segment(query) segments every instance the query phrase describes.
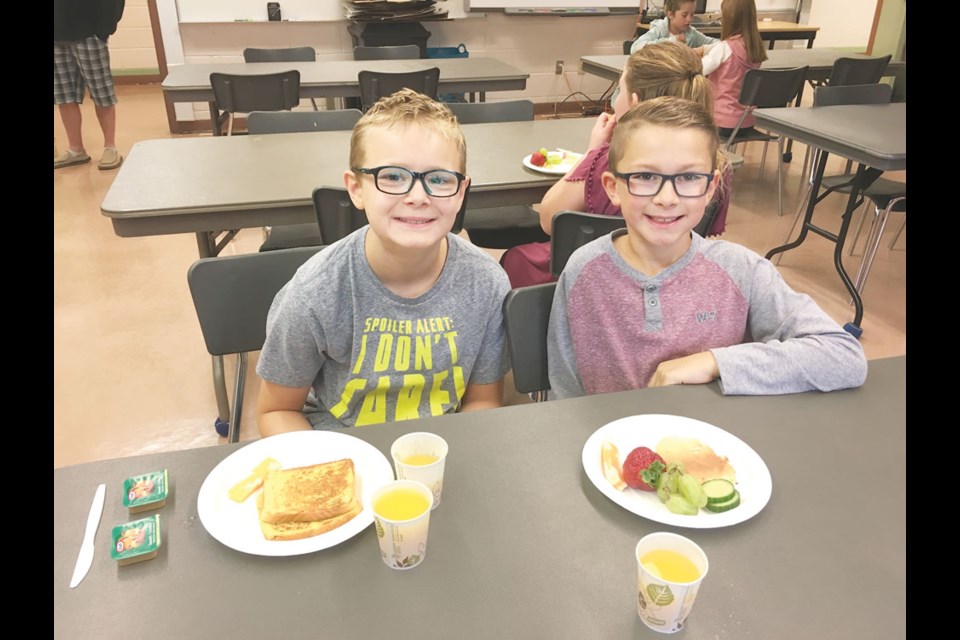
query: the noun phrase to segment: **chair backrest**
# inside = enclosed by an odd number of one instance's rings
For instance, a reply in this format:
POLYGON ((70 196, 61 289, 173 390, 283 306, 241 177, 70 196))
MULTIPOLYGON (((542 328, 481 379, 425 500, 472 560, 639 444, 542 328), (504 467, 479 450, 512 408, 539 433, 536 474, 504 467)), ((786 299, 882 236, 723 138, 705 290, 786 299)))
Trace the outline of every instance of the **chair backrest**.
POLYGON ((321 131, 351 130, 362 114, 358 109, 345 109, 326 111, 257 111, 249 113, 247 117, 247 129, 250 134, 264 134, 321 131))
POLYGON ((904 66, 896 71, 893 86, 893 91, 892 102, 899 103, 906 102, 906 67, 904 66))
POLYGON ((892 87, 887 84, 878 82, 873 84, 843 85, 835 86, 831 84, 815 87, 813 106, 819 106, 855 105, 862 104, 885 104, 891 102, 892 92, 892 87))
POLYGON ((272 111, 289 110, 299 105, 299 95, 300 75, 297 69, 273 74, 245 75, 227 74, 215 72, 210 74, 210 79, 218 109, 230 113, 246 113, 254 111, 272 111))
POLYGON ((622 53, 625 55, 630 55, 631 51, 631 48, 633 44, 634 40, 624 40, 622 46, 622 53))
POLYGON ((420 47, 414 43, 409 45, 367 46, 355 46, 353 52, 354 60, 372 60, 395 59, 419 59, 421 54, 420 47))
POLYGON ((766 108, 783 107, 794 100, 805 82, 809 66, 781 69, 754 69, 748 70, 744 77, 739 99, 740 104, 750 107, 759 108, 766 108))
POLYGON ((265 339, 267 313, 276 294, 302 264, 322 248, 315 246, 201 259, 193 263, 188 270, 188 282, 207 350, 214 356, 261 350, 265 339))
MULTIPOLYGON (((355 207, 345 188, 319 187, 312 192, 312 199, 322 240, 325 245, 331 244, 367 224, 366 212, 355 207)), ((450 232, 457 234, 461 232, 469 195, 469 187, 465 193, 461 208, 458 213, 453 226, 450 232)))
POLYGON ((434 99, 438 98, 439 68, 433 67, 426 69, 403 73, 391 73, 371 71, 359 71, 358 76, 361 104, 364 112, 382 97, 391 95, 402 88, 409 88, 434 99))
POLYGON ((842 57, 835 60, 827 83, 832 86, 860 85, 878 83, 883 76, 892 56, 888 55, 874 58, 852 58, 842 57))
POLYGON ((512 100, 512 101, 465 103, 450 103, 446 105, 452 110, 460 124, 468 124, 502 122, 527 121, 534 119, 534 103, 529 100, 512 100))
POLYGON ((552 303, 556 287, 556 282, 549 283, 514 289, 510 291, 504 299, 503 310, 505 329, 513 372, 514 386, 519 393, 531 393, 550 389, 547 362, 547 334, 552 303))
POLYGON ((303 47, 281 48, 252 48, 248 47, 243 50, 244 61, 248 63, 267 62, 286 62, 309 61, 316 61, 316 53, 313 47, 305 46, 303 47))
POLYGON ((610 216, 571 211, 562 211, 553 216, 551 238, 551 273, 558 278, 568 260, 574 251, 585 244, 599 237, 606 235, 615 230, 626 226, 625 220, 618 216, 610 216))

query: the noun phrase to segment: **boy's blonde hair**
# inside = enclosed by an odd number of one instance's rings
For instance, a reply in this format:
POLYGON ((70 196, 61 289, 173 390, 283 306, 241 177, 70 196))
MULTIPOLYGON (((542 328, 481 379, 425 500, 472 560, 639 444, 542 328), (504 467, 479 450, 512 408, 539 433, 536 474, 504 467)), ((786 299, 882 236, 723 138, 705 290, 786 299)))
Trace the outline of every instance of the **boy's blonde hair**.
POLYGON ((702 131, 707 137, 709 146, 709 154, 712 159, 711 171, 721 168, 724 162, 720 149, 716 126, 712 114, 699 103, 678 97, 662 96, 638 103, 619 119, 613 133, 610 145, 608 158, 610 171, 615 172, 637 130, 644 125, 651 125, 675 129, 694 129, 702 131))
POLYGON ((699 103, 712 113, 713 107, 713 95, 709 80, 703 75, 701 58, 690 48, 682 44, 671 41, 662 41, 645 46, 629 56, 625 68, 624 80, 628 91, 638 97, 641 102, 664 95, 682 97, 699 103))
POLYGON ((442 103, 410 89, 404 88, 389 96, 380 99, 362 116, 354 126, 351 138, 349 159, 351 170, 362 168, 364 163, 368 133, 370 129, 379 127, 386 128, 418 126, 436 133, 456 146, 459 157, 459 167, 441 167, 465 173, 466 167, 466 142, 462 131, 452 111, 442 103))
POLYGON ((767 53, 760 35, 758 27, 756 6, 754 0, 724 0, 721 6, 722 15, 721 26, 721 41, 736 35, 742 36, 749 62, 758 64, 768 59, 767 53))

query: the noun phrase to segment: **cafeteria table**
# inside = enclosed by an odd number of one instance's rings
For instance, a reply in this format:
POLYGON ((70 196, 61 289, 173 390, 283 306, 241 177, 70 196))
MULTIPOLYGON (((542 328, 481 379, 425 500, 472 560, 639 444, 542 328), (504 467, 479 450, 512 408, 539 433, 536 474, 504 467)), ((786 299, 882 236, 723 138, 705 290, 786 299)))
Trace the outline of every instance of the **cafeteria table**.
POLYGON ((300 98, 321 98, 332 99, 359 96, 358 72, 365 70, 393 73, 405 73, 435 67, 440 69, 438 93, 462 93, 479 94, 480 101, 484 101, 487 91, 523 91, 529 74, 510 64, 494 58, 470 57, 465 58, 357 61, 345 60, 306 62, 236 63, 190 63, 171 66, 161 85, 165 100, 168 105, 178 102, 209 102, 214 135, 221 135, 220 123, 214 115, 217 111, 212 87, 209 78, 212 72, 247 75, 275 73, 295 69, 300 72, 300 98))
POLYGON ((442 503, 431 515, 426 559, 408 572, 391 570, 382 563, 373 526, 335 546, 302 555, 271 557, 238 552, 210 536, 201 520, 197 494, 212 468, 249 442, 114 459, 54 469, 54 637, 84 640, 199 638, 335 638, 342 640, 381 638, 454 638, 649 639, 666 637, 649 630, 637 616, 635 543, 648 532, 670 531, 690 537, 704 549, 710 566, 680 639, 689 640, 741 639, 850 640, 906 637, 906 483, 895 480, 906 465, 906 358, 870 360, 866 384, 853 390, 774 396, 723 396, 717 384, 664 387, 509 407, 345 430, 388 456, 391 443, 402 434, 421 430, 440 434, 449 444, 442 503), (772 497, 763 509, 749 520, 721 528, 689 528, 660 524, 623 509, 599 491, 583 470, 581 454, 588 437, 610 421, 637 414, 673 414, 707 422, 741 439, 763 460, 772 477, 772 497), (124 478, 167 468, 172 493, 159 513, 163 542, 158 557, 121 568, 110 558, 111 528, 135 518, 121 504, 124 478), (106 483, 106 504, 96 537, 92 568, 76 589, 68 588, 92 496, 99 483, 106 483))
MULTIPOLYGON (((774 51, 774 46, 777 41, 806 40, 808 49, 812 48, 819 27, 785 21, 760 20, 757 24, 761 40, 769 42, 769 49, 774 51)), ((721 34, 721 26, 718 19, 712 23, 702 24, 691 24, 702 34, 719 39, 721 34)), ((649 31, 649 23, 638 22, 635 37, 638 37, 649 31)))
MULTIPOLYGON (((808 66, 807 80, 822 83, 828 79, 835 60, 840 57, 855 58, 867 58, 871 56, 833 49, 780 49, 767 51, 768 59, 761 64, 762 69, 781 69, 808 66)), ((581 57, 581 68, 584 72, 612 81, 618 81, 627 60, 629 56, 621 54, 615 55, 590 55, 581 57)), ((906 63, 902 61, 889 61, 885 75, 896 77, 905 72, 906 63)), ((803 93, 802 87, 795 104, 800 106, 803 93)))
MULTIPOLYGON (((876 105, 847 105, 814 107, 758 109, 754 111, 758 127, 784 135, 821 150, 820 157, 811 182, 810 194, 798 238, 793 241, 770 250, 766 255, 767 259, 803 244, 809 231, 834 242, 834 265, 843 283, 851 295, 855 308, 855 318, 843 327, 858 338, 862 333, 863 302, 855 284, 851 281, 842 263, 843 248, 852 216, 860 200, 860 191, 883 171, 906 169, 906 103, 892 103, 876 105), (822 198, 820 188, 828 157, 832 153, 856 162, 858 166, 838 232, 834 233, 812 223, 812 217, 816 205, 822 198)), ((874 246, 865 249, 865 256, 876 250, 874 246)), ((880 242, 877 235, 872 241, 880 242)))
MULTIPOLYGON (((187 233, 196 233, 200 257, 216 256, 226 243, 217 239, 224 230, 313 222, 316 218, 311 198, 314 187, 342 187, 349 154, 350 131, 335 131, 222 137, 197 137, 140 141, 134 144, 101 203, 101 213, 110 219, 118 237, 134 237, 187 233)), ((537 203, 559 176, 532 171, 522 164, 523 157, 542 147, 585 150, 594 119, 574 118, 463 125, 468 151, 467 172, 472 179, 469 199, 470 207, 493 207, 537 203)))

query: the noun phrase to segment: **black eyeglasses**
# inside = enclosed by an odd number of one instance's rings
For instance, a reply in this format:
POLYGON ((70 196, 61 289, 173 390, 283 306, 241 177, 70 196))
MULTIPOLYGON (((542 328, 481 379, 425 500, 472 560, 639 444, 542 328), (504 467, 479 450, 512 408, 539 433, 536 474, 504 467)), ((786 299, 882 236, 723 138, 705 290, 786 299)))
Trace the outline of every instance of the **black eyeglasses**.
POLYGON ((371 168, 355 168, 353 171, 374 176, 375 187, 381 192, 392 195, 405 195, 411 191, 416 180, 420 181, 426 193, 434 197, 450 197, 457 194, 461 184, 466 176, 457 172, 439 169, 422 172, 416 172, 402 167, 392 166, 380 166, 371 168))
POLYGON ((681 197, 699 197, 705 195, 714 177, 713 173, 704 173, 686 172, 678 174, 662 174, 650 172, 639 172, 627 173, 613 172, 614 175, 627 183, 628 192, 632 195, 642 197, 648 197, 657 196, 666 181, 671 182, 675 193, 681 197))

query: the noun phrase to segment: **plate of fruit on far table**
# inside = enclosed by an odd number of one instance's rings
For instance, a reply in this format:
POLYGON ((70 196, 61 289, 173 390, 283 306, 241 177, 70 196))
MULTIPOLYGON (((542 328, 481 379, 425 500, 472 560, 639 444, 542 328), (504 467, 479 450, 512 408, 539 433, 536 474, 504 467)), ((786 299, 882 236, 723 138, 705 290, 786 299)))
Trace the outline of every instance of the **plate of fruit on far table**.
POLYGON ((523 158, 523 165, 529 169, 542 173, 557 175, 565 175, 576 163, 581 158, 583 154, 561 149, 548 150, 544 147, 523 158))
POLYGON ((685 528, 716 528, 734 525, 754 517, 765 507, 772 494, 772 479, 768 468, 757 452, 734 435, 708 423, 676 415, 646 414, 622 418, 602 426, 587 439, 582 452, 582 465, 588 477, 601 493, 626 510, 655 522, 685 528))

